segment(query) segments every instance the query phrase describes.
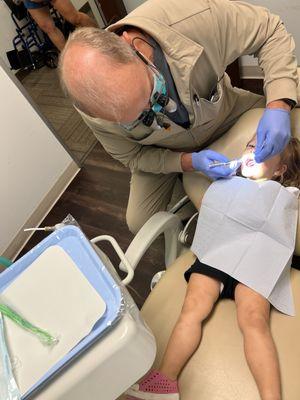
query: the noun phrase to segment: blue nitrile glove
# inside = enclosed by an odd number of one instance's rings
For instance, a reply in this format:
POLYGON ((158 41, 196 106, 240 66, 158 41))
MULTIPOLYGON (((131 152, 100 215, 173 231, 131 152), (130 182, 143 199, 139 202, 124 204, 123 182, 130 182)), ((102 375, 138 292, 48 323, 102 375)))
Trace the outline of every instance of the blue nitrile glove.
POLYGON ((230 160, 225 156, 212 150, 202 150, 204 151, 196 152, 192 153, 192 165, 194 169, 203 173, 213 180, 220 178, 227 178, 231 176, 234 170, 228 166, 222 166, 210 168, 209 165, 216 161, 219 162, 229 162, 230 160))
POLYGON ((288 142, 291 136, 290 117, 290 112, 286 110, 282 109, 273 109, 265 109, 264 113, 259 123, 257 131, 257 138, 255 154, 255 161, 259 163, 264 161, 269 158, 279 153, 284 149, 288 142))

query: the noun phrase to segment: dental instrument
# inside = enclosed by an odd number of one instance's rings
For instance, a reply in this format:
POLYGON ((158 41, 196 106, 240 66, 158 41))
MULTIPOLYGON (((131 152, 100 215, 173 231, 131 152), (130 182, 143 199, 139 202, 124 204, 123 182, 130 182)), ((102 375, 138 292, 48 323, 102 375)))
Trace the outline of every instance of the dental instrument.
POLYGON ((241 158, 232 160, 227 162, 214 162, 210 164, 209 163, 209 168, 220 167, 227 166, 232 169, 234 169, 238 167, 238 166, 242 164, 243 158, 242 156, 241 158))
POLYGON ((251 160, 251 165, 252 167, 255 163, 256 164, 254 157, 254 153, 250 153, 252 154, 245 154, 240 157, 241 158, 234 159, 230 161, 226 162, 218 162, 216 161, 210 164, 209 163, 209 168, 220 167, 222 167, 227 166, 232 169, 237 169, 242 163, 248 161, 246 160, 251 160))

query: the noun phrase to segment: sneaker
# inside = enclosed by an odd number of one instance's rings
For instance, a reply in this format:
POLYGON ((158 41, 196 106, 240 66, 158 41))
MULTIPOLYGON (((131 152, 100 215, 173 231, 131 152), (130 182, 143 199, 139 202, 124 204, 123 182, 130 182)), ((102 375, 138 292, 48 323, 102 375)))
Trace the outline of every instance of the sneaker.
POLYGON ((125 399, 128 400, 180 400, 177 381, 173 381, 168 378, 159 372, 154 370, 147 374, 139 384, 135 384, 129 389, 125 392, 126 396, 125 399))

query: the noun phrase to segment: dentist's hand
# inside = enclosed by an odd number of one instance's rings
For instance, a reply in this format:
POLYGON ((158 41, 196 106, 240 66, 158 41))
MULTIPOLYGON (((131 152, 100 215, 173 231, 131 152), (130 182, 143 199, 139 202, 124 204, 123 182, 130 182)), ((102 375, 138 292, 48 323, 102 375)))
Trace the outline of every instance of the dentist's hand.
POLYGON ((202 172, 210 178, 214 180, 221 178, 227 178, 231 176, 234 171, 228 166, 224 166, 214 167, 210 168, 209 165, 216 161, 219 162, 226 162, 231 161, 227 157, 223 155, 212 150, 202 150, 204 151, 196 152, 192 153, 192 165, 193 169, 202 172))
POLYGON ((260 163, 273 156, 281 152, 287 144, 291 136, 290 117, 290 113, 288 110, 279 108, 266 108, 264 113, 259 123, 257 131, 257 138, 255 154, 255 161, 260 163))

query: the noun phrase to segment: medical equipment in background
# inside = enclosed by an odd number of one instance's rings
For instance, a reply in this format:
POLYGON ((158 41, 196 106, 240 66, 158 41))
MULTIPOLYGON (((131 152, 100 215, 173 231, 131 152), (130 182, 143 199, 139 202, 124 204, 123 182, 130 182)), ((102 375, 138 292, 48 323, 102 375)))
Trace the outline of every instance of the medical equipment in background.
MULTIPOLYGON (((11 11, 11 17, 16 29, 17 35, 13 38, 12 42, 14 49, 6 53, 11 67, 11 69, 35 69, 40 68, 45 65, 51 68, 56 68, 58 64, 58 51, 45 33, 40 31, 36 23, 27 11, 23 3, 17 4, 11 0, 4 0, 11 11)), ((71 29, 71 25, 65 21, 63 19, 53 7, 51 7, 50 11, 55 23, 63 32, 66 37, 71 29)))
POLYGON ((5 337, 3 320, 2 313, 0 313, 0 398, 3 400, 20 400, 20 394, 15 379, 13 375, 11 362, 9 357, 9 353, 6 345, 6 341, 5 337))

